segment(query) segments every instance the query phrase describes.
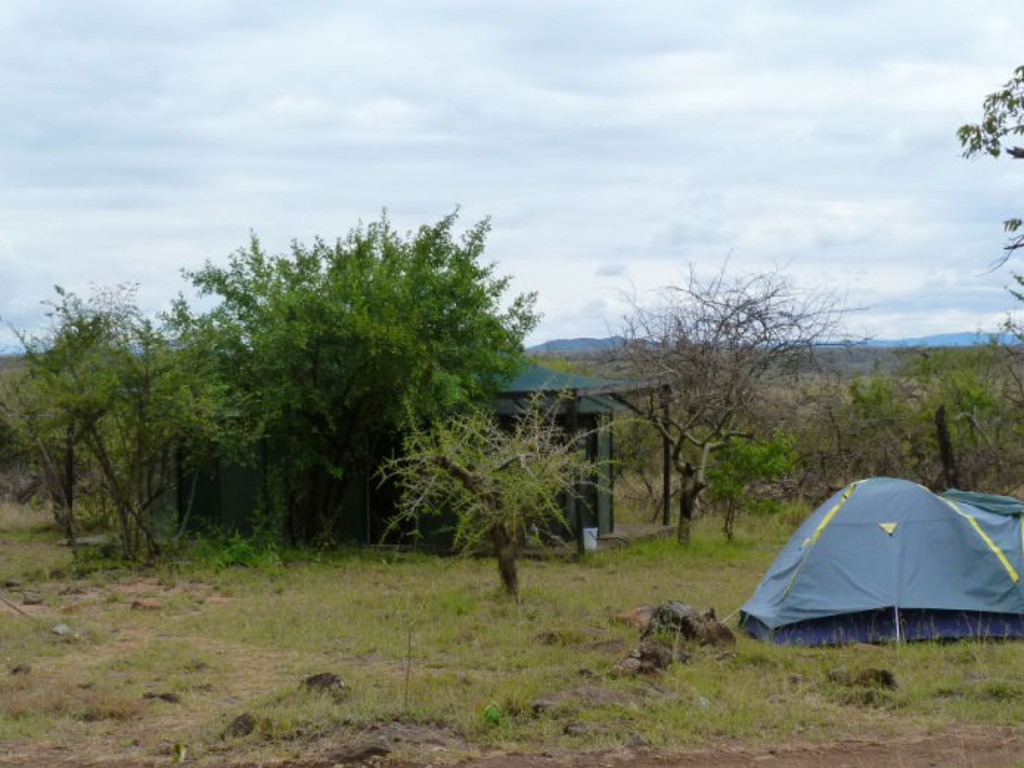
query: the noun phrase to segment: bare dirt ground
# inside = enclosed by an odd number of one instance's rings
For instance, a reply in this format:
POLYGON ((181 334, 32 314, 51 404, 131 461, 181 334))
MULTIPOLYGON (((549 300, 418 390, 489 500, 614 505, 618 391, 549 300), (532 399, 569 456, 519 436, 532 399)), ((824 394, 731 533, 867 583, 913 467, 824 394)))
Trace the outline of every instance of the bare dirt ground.
MULTIPOLYGON (((643 748, 606 751, 552 751, 536 754, 483 753, 475 756, 457 755, 461 750, 451 750, 452 738, 441 731, 431 736, 429 729, 383 726, 364 741, 332 742, 331 738, 307 747, 308 754, 280 758, 242 757, 228 753, 208 754, 194 761, 186 756, 184 764, 241 768, 260 766, 286 768, 333 768, 360 765, 399 768, 430 766, 449 768, 631 768, 749 768, 753 767, 820 768, 869 768, 895 766, 902 768, 1006 768, 1024 765, 1024 730, 1016 728, 970 727, 934 734, 884 740, 853 740, 824 743, 792 743, 766 748, 747 745, 717 744, 697 749, 660 751, 643 748)), ((133 766, 145 768, 170 764, 171 755, 161 757, 102 754, 82 754, 77 749, 36 742, 0 744, 0 765, 15 768, 47 766, 51 768, 133 766)))
MULTIPOLYGON (((419 758, 396 760, 388 764, 401 768, 445 764, 465 768, 634 768, 748 768, 760 766, 768 768, 870 768, 896 766, 903 768, 1001 768, 1024 765, 1024 732, 1013 729, 983 728, 887 741, 843 741, 826 744, 789 744, 771 748, 731 745, 719 745, 683 751, 659 751, 643 749, 625 749, 612 751, 552 752, 540 754, 492 754, 452 763, 444 763, 426 752, 419 758)), ((324 759, 292 764, 297 768, 332 768, 354 762, 338 762, 332 758, 351 755, 343 750, 324 759)))
POLYGON ((769 749, 733 746, 722 746, 678 752, 633 751, 555 755, 515 755, 486 757, 463 764, 468 768, 574 768, 586 766, 645 768, 749 768, 753 766, 788 768, 882 768, 950 768, 957 767, 1000 768, 1024 765, 1024 733, 997 729, 973 729, 924 737, 883 742, 871 741, 845 741, 826 744, 791 744, 769 749))
POLYGON ((588 766, 647 768, 747 768, 754 766, 797 768, 868 768, 896 766, 903 768, 1001 767, 1024 765, 1024 732, 994 729, 974 729, 908 739, 904 738, 885 742, 871 741, 843 741, 826 744, 789 744, 769 749, 727 745, 677 752, 636 751, 587 754, 484 757, 466 764, 475 768, 572 768, 588 766))

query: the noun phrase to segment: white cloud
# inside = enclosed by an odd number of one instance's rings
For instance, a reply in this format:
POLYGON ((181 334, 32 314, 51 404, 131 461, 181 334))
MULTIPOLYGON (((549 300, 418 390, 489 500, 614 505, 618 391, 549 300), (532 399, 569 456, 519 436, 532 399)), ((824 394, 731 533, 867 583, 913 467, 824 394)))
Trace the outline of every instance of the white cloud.
POLYGON ((593 275, 599 277, 622 277, 629 274, 629 269, 626 264, 619 262, 607 262, 598 266, 593 275))
POLYGON ((225 0, 50 2, 8 0, 0 15, 0 316, 30 323, 55 282, 84 291, 90 282, 140 281, 144 299, 156 305, 183 286, 178 270, 227 255, 255 229, 272 248, 319 234, 333 238, 387 206, 397 226, 409 229, 462 205, 467 224, 490 214, 495 225, 488 252, 520 290, 539 290, 546 319, 535 338, 614 332, 624 307, 622 296, 677 280, 690 264, 713 267, 725 260, 745 271, 783 267, 804 284, 837 287, 887 327, 898 324, 912 334, 989 321, 1015 302, 1001 293, 1007 276, 981 274, 1001 248, 1000 220, 1018 212, 1024 177, 1012 163, 963 161, 954 137, 956 126, 979 116, 981 99, 1008 77, 1024 47, 1024 9, 995 0, 964 3, 882 0, 848 3, 679 0, 514 2, 368 0, 343 4, 225 0))

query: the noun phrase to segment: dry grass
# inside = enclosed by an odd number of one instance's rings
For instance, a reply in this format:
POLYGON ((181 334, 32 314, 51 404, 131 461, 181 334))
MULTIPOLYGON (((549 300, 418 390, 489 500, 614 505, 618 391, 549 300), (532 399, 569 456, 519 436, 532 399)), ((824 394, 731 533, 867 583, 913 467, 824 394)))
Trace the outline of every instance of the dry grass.
POLYGON ((16 504, 12 502, 0 500, 0 531, 7 535, 14 533, 21 533, 48 530, 53 526, 53 518, 50 512, 40 507, 16 504))
POLYGON ((219 765, 224 758, 266 760, 315 751, 326 741, 353 740, 382 727, 427 731, 444 740, 438 759, 477 749, 613 748, 638 741, 666 749, 717 741, 765 744, 921 733, 953 724, 1010 724, 1024 720, 1024 689, 1018 643, 963 643, 823 649, 775 648, 741 636, 734 656, 702 652, 653 681, 613 678, 607 672, 637 639, 635 631, 616 621, 616 613, 639 604, 678 599, 728 615, 748 597, 789 528, 779 521, 762 521, 731 544, 720 537, 716 520, 700 524, 691 548, 660 540, 590 557, 585 562, 535 561, 523 563, 524 601, 519 606, 502 595, 491 561, 352 552, 324 556, 306 552, 255 568, 210 568, 194 563, 142 574, 125 572, 70 579, 68 568, 38 566, 48 557, 67 557, 66 549, 43 537, 0 545, 0 573, 35 574, 27 586, 43 595, 45 604, 28 608, 31 618, 0 610, 0 763, 5 741, 46 761, 45 749, 65 746, 109 760, 169 760, 174 744, 188 744, 190 759, 219 765), (829 680, 829 669, 889 668, 900 684, 895 690, 846 688, 829 680), (305 689, 304 678, 323 671, 339 675, 346 689, 323 693, 305 689), (245 712, 252 716, 251 731, 233 734, 227 726, 245 712), (74 634, 59 637, 51 628, 65 622, 74 634), (540 711, 533 705, 539 698, 556 702, 540 711), (27 674, 10 674, 19 664, 31 667, 27 674))
POLYGON ((12 722, 42 717, 53 721, 64 718, 88 722, 108 720, 124 721, 138 717, 143 710, 142 701, 128 696, 120 685, 115 686, 109 685, 101 686, 89 680, 75 683, 62 680, 42 680, 30 673, 15 676, 3 687, 4 699, 2 707, 5 718, 5 728, 12 722))

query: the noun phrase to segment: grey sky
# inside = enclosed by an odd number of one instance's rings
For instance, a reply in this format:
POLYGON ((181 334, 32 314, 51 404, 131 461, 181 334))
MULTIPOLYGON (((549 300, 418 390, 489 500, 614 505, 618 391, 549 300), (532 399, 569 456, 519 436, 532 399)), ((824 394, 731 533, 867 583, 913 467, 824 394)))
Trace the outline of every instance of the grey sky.
POLYGON ((82 293, 92 284, 139 282, 142 301, 155 310, 185 286, 179 270, 223 259, 254 231, 275 251, 294 239, 339 236, 386 208, 400 230, 433 221, 460 204, 465 225, 492 216, 488 254, 519 291, 537 290, 545 319, 531 340, 616 333, 630 296, 643 300, 657 287, 683 279, 691 263, 698 271, 783 269, 802 286, 833 289, 864 310, 852 319, 856 330, 887 337, 993 329, 1017 303, 1003 290, 1010 271, 984 272, 1001 251, 1000 221, 1024 208, 1024 163, 961 159, 955 127, 979 117, 981 99, 1007 79, 1024 51, 1024 5, 1011 0, 956 3, 945 0, 606 2, 599 0, 292 2, 206 0, 146 1, 4 0, 0 16, 0 316, 18 328, 34 327, 55 282, 82 293))

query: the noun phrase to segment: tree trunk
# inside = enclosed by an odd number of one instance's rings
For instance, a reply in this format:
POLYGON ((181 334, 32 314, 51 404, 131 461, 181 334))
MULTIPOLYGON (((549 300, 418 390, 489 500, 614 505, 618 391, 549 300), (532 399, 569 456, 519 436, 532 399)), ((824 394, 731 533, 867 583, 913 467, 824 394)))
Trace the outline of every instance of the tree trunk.
POLYGON ((161 553, 154 534, 146 520, 148 510, 139 509, 138 500, 133 497, 134 489, 124 487, 105 444, 102 440, 95 425, 91 425, 85 435, 98 462, 111 499, 118 516, 123 552, 126 559, 135 559, 138 554, 139 535, 143 535, 147 549, 147 555, 152 559, 161 553))
POLYGON ((515 597, 516 602, 520 602, 520 596, 517 565, 518 546, 514 537, 510 536, 502 525, 494 525, 491 530, 491 536, 495 555, 502 584, 506 591, 515 597))
POLYGON ((682 480, 679 498, 679 518, 677 530, 677 541, 681 544, 689 544, 691 537, 691 528, 697 505, 698 498, 707 484, 700 480, 697 471, 682 472, 682 480))
POLYGON ((935 418, 938 445, 943 469, 944 480, 947 488, 960 488, 959 474, 954 450, 948 424, 945 406, 943 403, 936 411, 935 418))
POLYGON ((69 426, 66 433, 65 460, 63 486, 64 506, 66 511, 65 530, 67 541, 73 553, 77 554, 77 545, 74 521, 74 489, 75 481, 74 430, 69 426))
POLYGON ((730 500, 725 503, 724 511, 723 532, 727 540, 732 542, 734 534, 734 524, 737 511, 737 502, 734 500, 730 500))

